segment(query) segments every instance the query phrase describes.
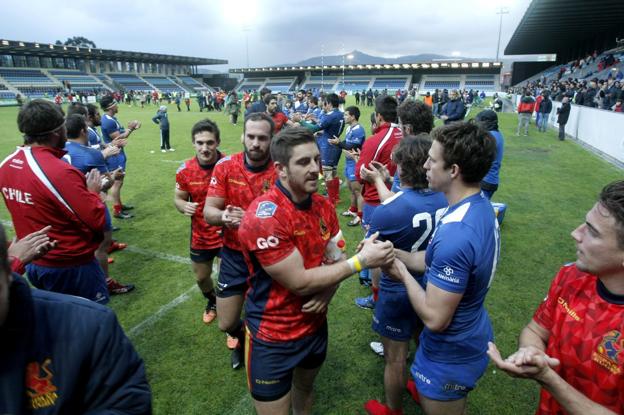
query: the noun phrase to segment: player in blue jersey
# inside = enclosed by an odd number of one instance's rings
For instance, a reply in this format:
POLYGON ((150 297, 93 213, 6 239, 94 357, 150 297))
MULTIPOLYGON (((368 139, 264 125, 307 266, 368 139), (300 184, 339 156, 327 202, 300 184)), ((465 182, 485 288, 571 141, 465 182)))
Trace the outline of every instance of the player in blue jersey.
POLYGON ((484 301, 495 273, 500 245, 498 224, 489 200, 480 192, 480 183, 492 164, 496 151, 496 142, 482 127, 470 122, 457 122, 432 130, 433 142, 425 166, 430 189, 445 193, 449 206, 438 223, 426 252, 413 252, 397 251, 397 259, 385 272, 405 284, 412 306, 425 326, 420 337, 420 342, 411 370, 415 382, 410 389, 414 395, 416 386, 422 407, 427 415, 448 414, 464 414, 467 396, 488 365, 487 344, 493 337, 492 326, 484 306, 484 301), (415 272, 424 272, 425 289, 414 279, 408 268, 415 272))
POLYGON ((308 108, 306 114, 306 119, 319 120, 322 114, 323 110, 318 104, 319 102, 317 97, 311 96, 308 100, 308 108))
POLYGON ((345 134, 345 140, 341 142, 338 137, 329 138, 328 142, 332 145, 337 145, 344 151, 346 159, 344 173, 350 192, 350 208, 346 211, 342 213, 342 216, 351 216, 354 218, 348 224, 348 226, 356 226, 361 224, 363 199, 361 193, 361 185, 357 179, 355 173, 355 166, 356 162, 354 154, 360 150, 366 137, 366 133, 364 127, 359 122, 360 112, 359 108, 355 106, 351 106, 346 109, 344 113, 344 119, 347 126, 345 134))
MULTIPOLYGON (((379 232, 379 240, 390 240, 396 249, 409 252, 424 251, 434 230, 437 220, 447 206, 447 201, 442 193, 429 190, 424 165, 432 142, 427 133, 403 138, 398 146, 393 150, 392 157, 397 166, 402 186, 400 191, 384 201, 377 207, 372 215, 369 233, 379 232)), ((379 288, 379 296, 375 307, 372 328, 381 336, 384 349, 385 364, 384 379, 385 394, 387 407, 376 400, 370 400, 364 405, 367 413, 374 415, 401 413, 402 407, 402 396, 406 381, 406 361, 408 353, 409 340, 417 337, 422 329, 422 323, 410 305, 405 285, 382 273, 379 288)), ((413 273, 413 278, 424 286, 421 273, 413 273)))
POLYGON ((326 96, 323 101, 323 113, 316 124, 310 122, 304 121, 297 115, 292 119, 314 132, 321 132, 317 137, 317 143, 319 147, 321 155, 322 172, 324 177, 327 189, 328 197, 334 206, 339 202, 339 191, 340 184, 337 175, 337 168, 342 151, 340 147, 330 144, 328 140, 340 136, 344 127, 344 117, 342 112, 338 110, 339 104, 339 99, 338 95, 331 93, 326 96))
MULTIPOLYGON (((101 99, 100 104, 105 113, 101 120, 102 138, 106 144, 112 144, 115 139, 127 139, 134 130, 140 128, 141 124, 136 120, 129 122, 127 130, 123 128, 114 115, 118 112, 118 104, 112 96, 105 96, 101 99)), ((113 209, 114 217, 121 219, 127 219, 133 216, 124 211, 132 209, 132 206, 122 204, 121 197, 121 189, 123 185, 123 178, 116 179, 111 189, 111 194, 113 201, 113 209)), ((126 169, 126 156, 121 143, 117 142, 115 145, 121 148, 120 154, 107 158, 107 167, 112 171, 120 167, 125 171, 126 169)))
MULTIPOLYGON (((92 148, 87 145, 88 141, 87 136, 87 124, 84 117, 77 113, 68 116, 65 123, 67 130, 67 140, 64 150, 68 153, 62 158, 86 175, 91 169, 96 169, 102 174, 102 182, 101 191, 105 192, 112 186, 115 178, 124 173, 120 169, 110 172, 107 167, 101 151, 92 148)), ((107 287, 110 294, 124 294, 134 289, 134 285, 130 284, 122 284, 109 276, 107 253, 112 243, 112 227, 110 214, 107 207, 105 211, 106 218, 106 222, 103 241, 95 252, 95 256, 99 263, 106 277, 107 287)))

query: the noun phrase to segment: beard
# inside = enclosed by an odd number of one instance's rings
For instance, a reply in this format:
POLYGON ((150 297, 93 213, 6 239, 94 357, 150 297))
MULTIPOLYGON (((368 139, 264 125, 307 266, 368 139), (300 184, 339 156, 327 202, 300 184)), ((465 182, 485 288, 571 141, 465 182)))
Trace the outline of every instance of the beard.
POLYGON ((249 161, 259 162, 268 160, 269 156, 269 152, 267 151, 264 152, 259 150, 257 151, 251 151, 246 148, 245 149, 245 154, 249 161))

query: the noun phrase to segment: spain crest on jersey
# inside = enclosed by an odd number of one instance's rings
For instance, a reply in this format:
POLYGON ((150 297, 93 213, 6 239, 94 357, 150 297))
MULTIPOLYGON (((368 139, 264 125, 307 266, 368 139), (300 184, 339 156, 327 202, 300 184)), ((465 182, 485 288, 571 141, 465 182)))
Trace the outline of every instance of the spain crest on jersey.
POLYGON ((26 372, 26 391, 29 407, 34 410, 53 406, 58 398, 57 391, 57 387, 52 383, 53 375, 50 367, 51 363, 51 359, 47 358, 43 363, 31 362, 27 365, 26 372))
POLYGON ((330 233, 329 229, 323 219, 324 218, 320 218, 320 230, 322 239, 325 240, 325 241, 330 239, 330 233))

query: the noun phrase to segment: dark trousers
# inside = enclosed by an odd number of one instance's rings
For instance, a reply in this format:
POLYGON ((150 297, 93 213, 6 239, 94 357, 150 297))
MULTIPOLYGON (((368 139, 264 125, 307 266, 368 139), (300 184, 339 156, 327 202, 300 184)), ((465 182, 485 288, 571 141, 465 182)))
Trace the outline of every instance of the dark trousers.
POLYGON ((171 148, 170 143, 170 130, 168 129, 162 130, 161 128, 161 150, 167 150, 171 148))
POLYGON ((559 134, 558 138, 561 140, 564 140, 565 138, 565 124, 559 124, 559 134))

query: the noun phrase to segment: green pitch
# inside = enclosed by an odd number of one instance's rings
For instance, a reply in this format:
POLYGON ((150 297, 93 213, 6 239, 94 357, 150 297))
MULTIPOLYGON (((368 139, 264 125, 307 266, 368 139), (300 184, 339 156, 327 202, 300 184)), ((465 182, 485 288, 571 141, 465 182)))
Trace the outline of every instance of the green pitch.
MULTIPOLYGON (((112 298, 110 305, 144 360, 153 393, 155 414, 252 414, 252 404, 246 388, 245 372, 231 370, 224 337, 215 323, 207 327, 200 321, 205 303, 195 284, 188 260, 190 220, 175 210, 172 202, 176 170, 182 161, 193 155, 190 139, 191 125, 205 117, 213 118, 221 129, 221 149, 230 155, 241 150, 242 121, 234 127, 222 113, 200 113, 194 101, 191 111, 178 112, 173 104, 168 106, 171 125, 171 142, 176 151, 164 154, 159 151, 159 129, 151 120, 157 107, 136 108, 121 104, 118 118, 124 125, 133 118, 142 121, 143 127, 131 135, 127 149, 129 162, 123 193, 123 201, 136 206, 133 219, 113 222, 122 229, 114 234, 115 238, 130 245, 127 250, 113 255, 115 263, 110 266, 111 277, 137 285, 135 292, 112 298)), ((554 131, 542 134, 532 125, 529 137, 514 137, 517 116, 503 113, 499 119, 506 142, 500 188, 493 199, 509 205, 502 228, 502 252, 496 276, 486 302, 494 327, 497 345, 506 355, 515 350, 517 336, 545 295, 550 281, 561 265, 574 259, 574 245, 569 233, 581 222, 603 185, 620 177, 622 172, 570 141, 559 142, 554 131)), ((353 299, 368 293, 354 277, 343 283, 333 301, 328 315, 330 335, 328 357, 316 381, 315 414, 363 414, 362 404, 369 399, 383 399, 383 360, 372 353, 367 344, 377 338, 370 328, 372 312, 355 307, 353 299)), ((531 382, 512 379, 490 367, 469 398, 469 414, 529 414, 534 412, 538 399, 538 387, 531 382)), ((16 126, 17 108, 0 108, 0 153, 3 158, 22 142, 16 126)), ((362 230, 346 227, 347 218, 340 218, 350 254, 362 236, 362 230)), ((421 414, 420 409, 405 395, 405 414, 421 414)), ((361 121, 370 135, 370 108, 362 107, 361 121)), ((340 213, 348 206, 348 190, 343 186, 340 213)), ((0 219, 11 219, 2 203, 0 219)))

